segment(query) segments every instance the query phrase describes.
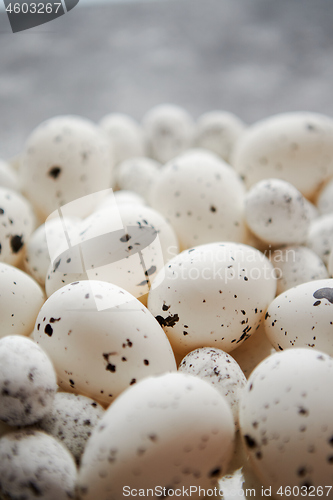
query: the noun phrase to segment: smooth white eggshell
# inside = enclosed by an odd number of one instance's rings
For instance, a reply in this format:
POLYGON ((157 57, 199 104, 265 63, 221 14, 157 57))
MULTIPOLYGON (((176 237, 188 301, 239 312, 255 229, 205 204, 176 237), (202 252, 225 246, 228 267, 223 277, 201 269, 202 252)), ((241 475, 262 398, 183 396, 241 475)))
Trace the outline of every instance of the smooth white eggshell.
MULTIPOLYGON (((299 492, 304 494, 311 491, 305 487, 316 486, 332 485, 333 429, 332 425, 333 411, 333 400, 328 396, 331 392, 333 373, 333 359, 319 351, 304 349, 295 349, 272 355, 258 365, 251 375, 242 396, 240 407, 240 423, 242 436, 254 470, 266 487, 271 487, 273 496, 280 487, 299 487, 299 492)), ((333 498, 331 493, 327 498, 333 498)))
POLYGON ((211 153, 198 150, 194 150, 174 159, 164 167, 152 188, 150 200, 151 206, 162 213, 170 222, 176 231, 182 248, 186 249, 192 246, 217 241, 231 241, 244 242, 246 235, 246 230, 244 220, 243 206, 245 191, 243 183, 233 168, 211 153))
POLYGON ((276 297, 272 303, 268 307, 264 323, 266 334, 276 350, 280 350, 297 347, 305 347, 317 349, 332 355, 333 351, 333 279, 324 279, 301 284, 288 290, 276 297))
POLYGON ((333 246, 333 213, 328 213, 330 214, 323 215, 311 222, 308 232, 306 242, 307 246, 312 250, 322 259, 325 264, 328 264, 329 257, 331 249, 333 246))
POLYGON ((0 490, 3 494, 4 498, 34 500, 39 497, 45 500, 67 500, 74 497, 77 477, 77 470, 73 458, 65 447, 56 439, 42 432, 29 429, 10 433, 0 439, 0 490))
POLYGON ((120 189, 132 191, 138 194, 146 200, 149 201, 150 193, 153 185, 159 174, 160 169, 162 165, 151 158, 139 157, 126 160, 118 165, 117 172, 117 184, 120 189))
POLYGON ((148 308, 164 328, 175 351, 184 355, 198 347, 215 347, 230 353, 258 328, 267 307, 275 296, 276 286, 273 267, 266 257, 257 250, 248 246, 234 243, 212 243, 186 250, 171 260, 157 276, 148 297, 148 308))
POLYGON ((305 199, 299 191, 292 185, 285 181, 277 179, 266 179, 253 186, 247 193, 245 197, 245 216, 247 224, 253 233, 262 240, 274 245, 289 244, 297 243, 301 244, 305 242, 310 221, 310 213, 305 199))
POLYGON ((278 178, 291 183, 306 197, 313 196, 322 182, 329 178, 333 173, 333 118, 317 113, 303 112, 295 112, 276 115, 260 121, 247 128, 236 145, 232 160, 232 164, 244 179, 248 188, 261 180, 269 178, 278 178))
POLYGON ((3 187, 11 189, 17 191, 19 191, 20 187, 19 182, 19 178, 17 173, 10 165, 10 164, 2 160, 0 160, 0 186, 3 187))
POLYGON ((318 255, 307 247, 303 246, 292 245, 287 247, 275 250, 271 256, 271 261, 276 270, 277 284, 277 295, 297 285, 311 281, 328 278, 328 272, 326 266, 318 255))
POLYGON ((137 203, 142 205, 146 204, 145 200, 141 196, 136 193, 132 191, 124 190, 120 190, 114 192, 107 196, 100 202, 96 208, 96 211, 106 208, 115 204, 130 204, 137 203))
POLYGON ((43 350, 31 340, 22 336, 11 335, 0 339, 0 419, 4 422, 10 425, 27 425, 32 424, 41 419, 50 409, 57 389, 56 376, 51 361, 43 350))
POLYGON ((36 317, 45 299, 43 291, 36 281, 24 272, 16 268, 0 262, 0 338, 9 335, 29 335, 33 329, 36 317))
MULTIPOLYGON (((37 127, 28 138, 22 157, 20 168, 22 187, 24 193, 32 203, 38 213, 44 220, 55 210, 77 199, 110 187, 112 172, 107 142, 102 132, 94 123, 80 117, 72 116, 58 116, 44 122, 37 127)), ((80 206, 73 204, 73 213, 67 214, 83 217, 91 213, 99 199, 89 195, 80 206)))
POLYGON ((175 359, 168 340, 160 326, 148 310, 128 292, 110 283, 92 280, 72 283, 55 292, 44 304, 37 318, 34 333, 35 340, 48 353, 54 364, 60 387, 66 391, 78 393, 92 398, 103 404, 109 404, 126 388, 142 378, 176 369, 175 359))
MULTIPOLYGON (((84 453, 78 481, 80 498, 89 500, 97 497, 101 500, 119 500, 123 495, 123 487, 142 489, 160 487, 163 497, 163 487, 173 489, 194 487, 213 488, 217 485, 217 480, 226 470, 233 451, 234 426, 231 411, 226 401, 211 385, 197 377, 178 373, 154 377, 149 377, 123 393, 106 412, 100 423, 95 429, 84 453)), ((192 499, 200 496, 192 492, 192 499)))
POLYGON ((165 163, 188 149, 193 145, 194 137, 194 123, 192 117, 182 108, 178 106, 169 104, 163 104, 154 107, 145 114, 142 121, 142 125, 144 130, 148 153, 150 157, 162 163, 165 163))

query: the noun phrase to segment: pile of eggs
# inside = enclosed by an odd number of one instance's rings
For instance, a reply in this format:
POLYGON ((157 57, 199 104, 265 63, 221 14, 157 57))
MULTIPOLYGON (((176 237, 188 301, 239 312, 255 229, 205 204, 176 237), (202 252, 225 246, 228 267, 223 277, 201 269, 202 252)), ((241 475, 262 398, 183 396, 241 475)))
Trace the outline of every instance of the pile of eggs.
POLYGON ((13 161, 0 163, 0 498, 60 500, 113 500, 136 496, 157 498, 186 497, 228 498, 245 495, 274 497, 324 496, 333 499, 333 308, 333 118, 318 114, 302 112, 277 115, 248 126, 232 113, 217 111, 204 114, 195 122, 185 110, 175 105, 160 105, 147 112, 140 124, 124 114, 108 114, 98 125, 77 116, 59 116, 42 123, 29 136, 21 154, 13 161))

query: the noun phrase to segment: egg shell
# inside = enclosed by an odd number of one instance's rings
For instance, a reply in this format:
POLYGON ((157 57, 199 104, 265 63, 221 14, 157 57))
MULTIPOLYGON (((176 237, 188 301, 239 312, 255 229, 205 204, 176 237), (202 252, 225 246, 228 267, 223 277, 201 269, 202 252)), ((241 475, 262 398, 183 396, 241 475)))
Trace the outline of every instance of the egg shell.
MULTIPOLYGON (((241 398, 240 411, 240 423, 242 436, 254 470, 265 486, 272 488, 272 495, 276 494, 279 487, 299 487, 299 494, 311 493, 309 487, 314 486, 314 493, 318 486, 331 485, 333 480, 332 464, 333 458, 333 401, 330 397, 333 377, 333 358, 319 351, 304 349, 295 349, 272 355, 258 365, 251 375, 241 398)), ((332 498, 332 491, 327 498, 332 498)))
POLYGON ((183 250, 192 246, 217 241, 227 241, 244 242, 246 235, 244 220, 243 206, 245 191, 243 183, 235 171, 221 159, 208 152, 194 150, 174 159, 163 168, 152 189, 150 200, 151 206, 162 213, 169 220, 176 232, 183 250))
POLYGON ((162 165, 154 160, 143 157, 137 157, 126 160, 118 165, 117 172, 117 185, 122 190, 129 190, 138 194, 146 200, 149 201, 150 197, 150 192, 154 182, 157 178, 162 165))
POLYGON ((0 261, 9 264, 14 265, 18 264, 23 254, 24 244, 26 243, 34 229, 36 221, 34 213, 30 204, 25 198, 18 193, 8 188, 0 187, 0 261))
POLYGON ((67 500, 75 497, 75 488, 77 476, 77 470, 73 458, 65 447, 55 439, 40 431, 34 431, 30 429, 10 433, 0 439, 0 495, 2 492, 4 498, 34 500, 38 497, 44 500, 67 500))
POLYGON ((147 145, 148 156, 162 163, 165 163, 188 149, 193 145, 194 137, 194 123, 192 117, 182 108, 178 106, 170 104, 163 104, 154 107, 147 112, 143 118, 142 123, 143 128, 147 145))
POLYGON ((91 435, 93 429, 101 419, 105 411, 103 407, 95 401, 84 396, 72 393, 58 392, 55 396, 52 407, 48 413, 37 423, 35 427, 51 435, 61 441, 71 453, 74 457, 77 464, 79 463, 87 441, 91 435))
POLYGON ((195 143, 198 147, 210 150, 219 156, 224 160, 230 163, 232 152, 236 143, 245 129, 245 125, 243 121, 234 114, 226 111, 213 111, 202 114, 198 119, 196 125, 195 143))
MULTIPOLYGON (((101 500, 117 500, 122 497, 124 485, 131 489, 162 488, 160 496, 166 498, 166 491, 192 487, 210 488, 217 485, 217 480, 226 470, 233 451, 234 426, 231 411, 224 398, 208 383, 196 377, 179 373, 174 373, 156 377, 149 377, 123 393, 106 412, 99 425, 95 428, 84 452, 78 481, 79 498, 87 500, 97 497, 101 500)), ((192 493, 192 498, 199 498, 198 494, 192 493)))
POLYGON ((9 335, 29 335, 33 329, 36 317, 45 299, 43 291, 36 281, 24 272, 12 266, 0 262, 0 338, 9 335))
POLYGON ((267 307, 275 296, 276 286, 272 265, 265 256, 255 249, 244 245, 233 243, 212 243, 186 250, 171 260, 157 276, 148 297, 148 308, 163 327, 175 352, 186 354, 194 349, 202 347, 217 347, 229 353, 256 331, 267 307))
MULTIPOLYGON (((110 187, 112 172, 107 142, 103 134, 97 126, 88 120, 74 116, 58 116, 42 123, 32 132, 27 141, 23 154, 20 168, 22 187, 24 193, 31 202, 40 216, 45 220, 53 211, 74 200, 110 187)), ((94 197, 88 197, 80 206, 77 213, 78 205, 73 205, 73 212, 67 215, 83 217, 92 212, 97 201, 94 197)))
POLYGON ((56 376, 51 361, 43 350, 31 340, 22 336, 11 335, 0 339, 0 419, 9 425, 28 425, 34 423, 43 417, 50 409, 57 389, 56 376))
POLYGON ((277 295, 278 295, 295 286, 311 281, 328 278, 328 272, 326 266, 318 255, 307 247, 303 246, 292 245, 287 247, 275 250, 271 256, 271 261, 276 269, 277 283, 277 295))
POLYGON ((121 204, 117 206, 113 205, 93 214, 83 222, 78 230, 80 245, 73 246, 56 256, 50 267, 46 280, 46 292, 48 296, 61 287, 73 281, 88 279, 105 281, 110 282, 122 287, 145 302, 151 283, 158 272, 171 258, 179 252, 177 237, 172 227, 162 215, 152 208, 136 204, 121 204), (83 254, 84 268, 82 264, 82 258, 83 254))
POLYGON ((238 405, 240 396, 243 389, 246 384, 246 378, 240 367, 233 357, 221 350, 205 347, 207 348, 201 348, 191 352, 185 356, 179 366, 178 371, 199 377, 214 386, 227 401, 231 408, 236 426, 238 427, 238 405))
POLYGON ((310 222, 310 216, 305 198, 302 195, 293 185, 285 181, 277 179, 266 179, 254 185, 247 193, 245 197, 245 216, 247 224, 253 233, 262 240, 274 245, 291 244, 296 243, 300 244, 305 243, 310 222))
POLYGON ((80 281, 65 286, 53 294, 42 307, 36 321, 34 336, 37 343, 48 352, 57 373, 59 386, 66 391, 78 393, 92 398, 103 404, 109 404, 126 388, 142 378, 176 369, 175 359, 168 340, 159 324, 145 307, 129 293, 113 284, 99 281, 80 281))
POLYGON ((329 214, 323 215, 311 222, 308 232, 307 237, 306 243, 309 248, 313 251, 322 259, 325 264, 329 264, 328 263, 330 252, 333 246, 333 214, 329 214))
POLYGON ((291 183, 305 196, 311 198, 321 184, 333 174, 333 119, 319 113, 300 112, 275 115, 260 121, 247 128, 236 145, 232 160, 232 164, 244 179, 248 188, 261 180, 269 178, 278 178, 291 183))
POLYGON ((99 124, 106 135, 111 153, 114 159, 114 164, 117 165, 121 162, 129 158, 145 155, 145 145, 143 132, 141 126, 131 117, 125 114, 119 113, 111 113, 102 118, 99 124))
POLYGON ((3 187, 11 189, 15 191, 19 191, 20 188, 18 175, 16 171, 10 166, 10 164, 0 159, 0 186, 3 187))
POLYGON ((323 214, 328 214, 333 213, 333 179, 330 179, 325 185, 320 192, 318 196, 316 204, 320 213, 323 214))
POLYGON ((127 204, 131 204, 135 203, 139 204, 144 205, 146 204, 145 200, 141 196, 136 193, 132 191, 126 190, 120 190, 118 191, 112 192, 110 196, 106 196, 98 205, 96 208, 96 211, 106 208, 113 205, 115 203, 118 205, 123 203, 127 204))
POLYGON ((317 349, 332 355, 333 353, 333 304, 333 279, 323 279, 302 284, 288 290, 277 297, 274 300, 268 307, 264 323, 266 335, 276 350, 281 350, 296 347, 305 347, 317 349))

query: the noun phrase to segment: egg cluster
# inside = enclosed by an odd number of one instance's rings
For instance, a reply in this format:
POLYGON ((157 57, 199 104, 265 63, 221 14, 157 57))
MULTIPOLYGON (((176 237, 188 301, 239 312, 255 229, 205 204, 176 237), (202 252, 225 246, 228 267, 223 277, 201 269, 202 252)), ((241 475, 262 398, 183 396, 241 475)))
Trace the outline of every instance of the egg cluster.
POLYGON ((333 119, 320 114, 303 112, 277 115, 248 126, 232 113, 214 110, 195 121, 184 109, 174 105, 160 105, 147 112, 140 124, 125 114, 109 114, 98 125, 77 116, 59 116, 42 123, 32 132, 19 156, 14 161, 0 163, 0 498, 16 500, 44 499, 119 500, 125 496, 164 498, 180 496, 225 498, 244 495, 249 487, 260 497, 265 487, 273 498, 308 496, 333 496, 333 375, 333 119))

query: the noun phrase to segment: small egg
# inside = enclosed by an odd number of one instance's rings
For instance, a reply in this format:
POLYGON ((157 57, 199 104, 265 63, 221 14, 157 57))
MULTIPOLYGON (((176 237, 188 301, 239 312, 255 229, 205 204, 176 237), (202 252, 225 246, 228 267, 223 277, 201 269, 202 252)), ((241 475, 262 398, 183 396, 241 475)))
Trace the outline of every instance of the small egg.
POLYGON ((10 433, 0 439, 0 494, 4 494, 3 498, 10 499, 34 500, 39 497, 45 500, 67 500, 75 497, 75 491, 77 476, 77 470, 73 458, 65 447, 56 439, 42 432, 29 429, 10 433))
POLYGON ((308 232, 306 241, 306 245, 313 251, 322 259, 325 264, 328 264, 329 257, 331 250, 333 246, 333 213, 328 213, 330 214, 323 215, 311 222, 308 232))
POLYGON ((191 498, 199 498, 199 487, 207 489, 217 487, 217 481, 226 471, 233 452, 234 427, 232 415, 229 405, 216 389, 200 378, 180 373, 176 373, 153 377, 149 377, 124 392, 106 412, 88 442, 82 460, 78 483, 79 497, 85 500, 95 499, 104 500, 119 499, 126 495, 132 497, 131 490, 145 491, 149 488, 155 491, 156 497, 166 498, 170 496, 182 496, 183 488, 192 488, 191 498))
POLYGON ((152 186, 157 178, 161 167, 161 164, 149 158, 139 157, 126 160, 118 165, 117 172, 117 184, 120 189, 132 191, 138 194, 147 201, 149 201, 150 193, 152 186))
POLYGON ((93 429, 101 419, 105 411, 103 407, 95 401, 84 396, 72 393, 58 392, 55 396, 51 409, 34 427, 49 434, 61 441, 75 458, 77 464, 79 464, 87 441, 91 435, 93 429))
POLYGON ((9 425, 27 425, 35 423, 43 417, 50 409, 57 389, 56 376, 51 362, 44 351, 30 339, 22 336, 11 335, 0 339, 0 420, 9 425))
MULTIPOLYGON (((249 456, 254 471, 266 488, 271 488, 270 497, 279 498, 278 493, 280 487, 284 493, 286 486, 294 492, 295 498, 299 496, 308 496, 312 489, 316 497, 317 488, 332 485, 333 439, 333 401, 331 397, 333 373, 333 358, 319 351, 304 349, 295 349, 272 355, 260 363, 252 373, 242 394, 240 406, 240 424, 243 441, 249 456)), ((326 495, 331 499, 333 495, 326 488, 326 495)))
POLYGON ((9 335, 29 335, 33 329, 36 317, 45 299, 43 291, 36 281, 24 272, 16 268, 0 262, 0 338, 9 335))
POLYGON ((149 156, 161 163, 165 163, 175 157, 184 152, 193 145, 194 137, 194 123, 192 117, 182 108, 178 106, 169 104, 163 104, 155 107, 148 111, 143 118, 142 123, 146 139, 149 156))
POLYGON ((193 150, 169 162, 161 171, 152 188, 150 200, 151 206, 160 212, 169 220, 176 232, 182 249, 201 244, 217 241, 228 241, 243 242, 246 236, 243 206, 245 189, 242 181, 232 167, 211 153, 198 150, 193 150))
POLYGON ((14 265, 18 264, 23 254, 24 245, 28 240, 34 229, 36 221, 34 213, 30 204, 25 198, 15 191, 0 186, 0 261, 9 264, 14 265))
POLYGON ((291 244, 301 244, 305 242, 310 221, 310 213, 305 199, 299 191, 292 185, 285 181, 277 179, 266 179, 253 186, 247 193, 245 197, 245 216, 247 224, 253 233, 262 240, 274 245, 291 244))
POLYGON ((245 129, 245 125, 242 120, 232 113, 224 111, 213 111, 202 114, 199 118, 196 125, 196 137, 195 142, 198 147, 210 150, 219 156, 225 161, 230 163, 232 152, 237 141, 241 136, 245 129))
POLYGON ((232 164, 245 181, 248 188, 264 179, 277 178, 291 183, 305 196, 311 198, 316 192, 319 186, 327 179, 333 175, 333 119, 319 113, 302 112, 279 114, 260 121, 247 128, 236 145, 232 160, 232 164))
POLYGON ((19 183, 19 178, 17 173, 10 165, 10 164, 2 160, 0 160, 0 187, 3 187, 8 188, 15 191, 19 191, 20 188, 19 183))
POLYGON ((70 283, 52 294, 42 307, 36 321, 34 335, 35 341, 50 355, 57 373, 59 386, 64 390, 91 397, 102 404, 109 404, 127 387, 148 376, 176 370, 175 358, 167 338, 162 329, 148 310, 128 292, 110 283, 92 280, 70 283))
POLYGON ((327 353, 333 356, 333 323, 332 319, 333 309, 333 279, 324 279, 301 284, 284 292, 274 299, 267 309, 264 323, 266 335, 276 350, 282 350, 297 347, 305 347, 317 349, 327 353))
POLYGON ((276 270, 277 284, 277 295, 291 288, 300 284, 316 280, 324 279, 329 277, 327 269, 320 257, 315 252, 304 246, 291 245, 274 251, 271 256, 271 261, 276 270))
POLYGON ((257 250, 248 246, 234 243, 213 243, 188 249, 172 259, 156 277, 148 296, 148 308, 164 329, 175 352, 184 355, 199 347, 214 347, 230 352, 252 335, 259 326, 267 307, 275 296, 276 284, 273 267, 266 257, 257 250))
MULTIPOLYGON (((55 210, 79 198, 92 194, 109 187, 112 179, 112 171, 107 143, 103 134, 97 126, 88 120, 74 116, 58 116, 40 124, 31 134, 28 139, 23 153, 20 168, 22 187, 24 193, 34 206, 39 216, 44 220, 55 210)), ((84 217, 91 213, 96 203, 95 197, 89 195, 80 206, 80 211, 76 212, 78 205, 73 203, 73 211, 67 215, 84 217)))
POLYGON ((246 378, 239 365, 230 355, 219 349, 205 347, 192 351, 184 357, 178 369, 179 372, 185 373, 199 377, 214 386, 226 400, 230 406, 236 426, 238 427, 238 406, 241 393, 246 383, 246 378))

